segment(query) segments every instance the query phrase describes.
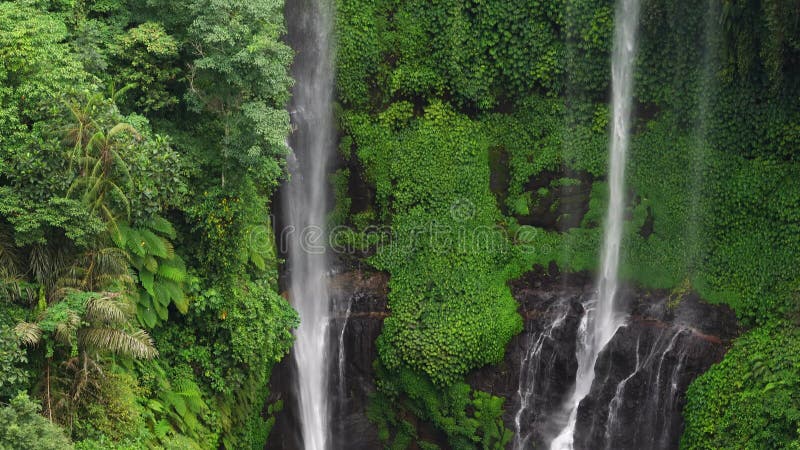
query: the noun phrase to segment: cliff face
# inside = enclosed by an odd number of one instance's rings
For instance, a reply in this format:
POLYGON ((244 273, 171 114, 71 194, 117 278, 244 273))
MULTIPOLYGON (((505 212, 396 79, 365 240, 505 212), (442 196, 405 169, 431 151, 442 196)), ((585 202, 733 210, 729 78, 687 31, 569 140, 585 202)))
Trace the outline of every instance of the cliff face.
MULTIPOLYGON (((331 298, 334 310, 330 328, 330 356, 328 362, 330 373, 331 410, 332 414, 331 429, 332 449, 370 449, 383 448, 376 429, 366 416, 368 396, 375 391, 373 363, 377 357, 375 342, 381 331, 383 320, 387 314, 388 276, 378 273, 353 271, 334 275, 331 280, 331 298)), ((283 410, 276 414, 276 421, 267 444, 267 449, 303 450, 293 389, 295 367, 291 353, 275 368, 271 381, 270 404, 280 400, 284 406, 283 410)))
MULTIPOLYGON (((681 413, 688 384, 713 364, 721 360, 730 341, 738 332, 735 316, 728 308, 709 305, 692 295, 677 296, 665 291, 645 291, 627 288, 620 295, 631 315, 627 325, 621 328, 598 359, 596 380, 589 395, 579 407, 575 448, 654 449, 677 448, 683 427, 681 413)), ((511 288, 525 320, 524 331, 509 343, 504 361, 474 372, 467 378, 472 387, 506 398, 505 422, 516 434, 514 446, 541 448, 557 433, 566 418, 562 412, 564 402, 572 392, 577 366, 575 351, 585 302, 593 295, 594 285, 588 276, 579 274, 566 277, 543 271, 535 271, 512 283, 511 288)), ((336 449, 373 449, 382 447, 375 428, 366 417, 368 398, 375 388, 372 364, 377 356, 375 344, 386 314, 387 277, 383 274, 353 271, 336 275, 332 280, 335 304, 335 318, 331 327, 331 358, 332 440, 336 449)), ((291 389, 291 358, 287 358, 273 373, 272 400, 284 400, 285 408, 278 416, 267 448, 300 449, 291 389)))

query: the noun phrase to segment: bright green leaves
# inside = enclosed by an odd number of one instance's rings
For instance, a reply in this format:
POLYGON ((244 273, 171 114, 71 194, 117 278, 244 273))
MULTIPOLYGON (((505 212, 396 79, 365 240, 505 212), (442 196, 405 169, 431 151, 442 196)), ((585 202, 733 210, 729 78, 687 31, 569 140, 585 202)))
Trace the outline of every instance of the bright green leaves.
POLYGON ((500 419, 502 406, 478 393, 473 404, 469 387, 459 381, 468 371, 502 359, 506 344, 522 327, 516 304, 505 284, 505 269, 511 255, 511 245, 499 224, 501 217, 489 186, 488 143, 482 134, 483 126, 455 112, 447 105, 436 102, 427 108, 423 117, 414 119, 410 103, 398 103, 373 121, 362 115, 351 115, 346 122, 369 180, 375 184, 380 216, 391 221, 394 241, 379 248, 371 264, 390 272, 390 316, 386 318, 378 344, 381 367, 385 370, 379 378, 380 393, 388 396, 392 411, 384 410, 375 419, 395 440, 396 447, 416 437, 415 430, 397 417, 406 410, 441 429, 455 448, 494 447, 509 437, 500 419), (476 409, 474 418, 467 413, 468 406, 476 409))
POLYGON ((133 312, 133 305, 128 297, 114 292, 75 292, 67 295, 64 299, 47 306, 39 314, 35 322, 21 322, 15 329, 21 342, 30 346, 44 344, 47 358, 54 358, 58 345, 68 348, 70 357, 90 355, 94 358, 100 353, 110 353, 142 359, 151 359, 158 355, 150 336, 143 330, 133 328, 130 322, 133 312))
POLYGON ((5 449, 30 450, 69 450, 73 448, 72 444, 59 427, 40 415, 41 407, 38 403, 31 400, 25 392, 17 394, 11 401, 9 405, 0 407, 0 444, 5 449))
POLYGON ((504 448, 513 436, 512 432, 506 429, 502 419, 504 399, 484 392, 472 390, 468 384, 460 382, 444 387, 435 385, 428 379, 404 367, 399 370, 388 372, 379 367, 379 393, 369 407, 368 414, 371 420, 377 424, 380 434, 384 440, 388 440, 388 448, 406 448, 414 441, 422 448, 440 448, 422 440, 414 426, 405 420, 406 411, 413 413, 419 419, 435 426, 444 433, 450 446, 457 449, 493 449, 504 448))
MULTIPOLYGON (((0 8, 0 80, 5 88, 11 88, 11 93, 2 100, 18 107, 18 123, 28 123, 50 117, 60 110, 60 104, 65 94, 73 93, 86 86, 88 76, 77 59, 69 56, 70 46, 62 41, 68 36, 66 26, 57 15, 41 11, 21 2, 2 2, 0 8)), ((4 127, 2 131, 4 136, 11 130, 4 127)))
POLYGON ((698 378, 689 388, 687 404, 684 411, 686 430, 681 443, 681 448, 693 450, 723 448, 750 449, 772 448, 777 449, 795 448, 800 442, 800 364, 800 338, 795 323, 780 322, 757 328, 738 339, 723 361, 698 378))
POLYGON ((184 315, 188 310, 188 300, 183 290, 183 283, 187 277, 186 268, 182 259, 175 254, 172 244, 168 239, 176 236, 175 230, 168 221, 159 216, 146 222, 143 227, 134 228, 122 223, 113 236, 116 245, 128 253, 131 264, 137 270, 141 286, 137 308, 137 317, 141 323, 151 328, 168 319, 168 307, 172 304, 184 315))
POLYGON ((180 373, 188 371, 188 367, 182 366, 175 370, 166 371, 160 367, 155 365, 150 368, 155 371, 158 376, 154 378, 155 386, 154 398, 148 399, 144 406, 149 412, 146 416, 146 424, 152 434, 160 444, 167 445, 178 437, 184 441, 185 448, 199 449, 212 444, 206 441, 209 437, 207 432, 209 407, 203 399, 204 395, 200 388, 192 378, 190 373, 180 373))
POLYGON ((375 136, 376 124, 354 128, 354 140, 360 144, 358 150, 368 170, 382 166, 389 170, 375 172, 378 199, 386 199, 381 205, 383 214, 391 210, 395 241, 378 251, 373 263, 392 274, 390 304, 392 315, 386 319, 380 345, 382 362, 393 371, 405 364, 425 374, 438 384, 447 385, 457 380, 469 370, 502 359, 506 342, 522 328, 515 303, 504 283, 502 268, 507 263, 509 243, 495 224, 500 218, 493 195, 488 190, 488 146, 479 133, 479 127, 442 104, 433 104, 415 125, 393 134, 391 129, 382 131, 388 138, 376 141, 365 136, 375 136))

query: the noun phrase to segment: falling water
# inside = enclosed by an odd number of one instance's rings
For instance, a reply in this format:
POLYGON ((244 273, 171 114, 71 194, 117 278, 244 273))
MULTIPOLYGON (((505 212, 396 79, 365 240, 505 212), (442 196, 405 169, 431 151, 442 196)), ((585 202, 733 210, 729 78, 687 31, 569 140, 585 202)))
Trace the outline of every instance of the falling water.
POLYGON ((594 368, 599 354, 624 322, 624 317, 615 310, 615 300, 617 289, 617 278, 624 218, 624 174, 629 142, 633 87, 633 67, 640 6, 640 0, 618 0, 616 5, 614 48, 612 58, 612 84, 613 120, 610 142, 609 184, 610 200, 606 219, 601 271, 598 283, 598 296, 587 308, 579 336, 580 340, 577 353, 578 367, 574 392, 567 405, 570 412, 566 426, 551 444, 551 450, 572 449, 579 404, 589 392, 595 375, 594 368))
POLYGON ((351 313, 353 301, 353 297, 349 297, 342 326, 338 338, 338 362, 337 366, 338 372, 338 395, 341 403, 343 403, 346 397, 345 374, 345 368, 346 358, 344 340, 345 334, 351 313))
POLYGON ((646 449, 669 449, 669 432, 672 428, 671 418, 674 414, 675 401, 678 396, 678 385, 686 349, 678 341, 687 334, 687 330, 676 327, 663 330, 648 348, 641 345, 642 336, 637 336, 636 353, 636 362, 632 372, 617 385, 614 397, 610 400, 608 415, 606 419, 604 436, 605 448, 610 450, 618 447, 615 443, 615 439, 622 435, 633 442, 642 443, 647 442, 646 449), (629 402, 631 397, 636 398, 641 394, 636 391, 628 393, 629 384, 636 384, 648 386, 649 394, 638 406, 636 416, 632 423, 630 417, 620 417, 620 411, 627 394, 629 402), (672 361, 664 365, 667 358, 676 359, 671 370, 672 361), (630 382, 635 378, 640 380, 639 384, 630 382), (643 437, 641 432, 648 433, 643 437))
POLYGON ((550 372, 554 365, 555 353, 546 354, 547 344, 551 344, 556 338, 553 333, 563 326, 570 311, 569 301, 563 300, 554 304, 546 314, 547 317, 554 317, 548 323, 546 327, 539 332, 530 334, 525 355, 520 368, 520 376, 517 394, 520 403, 514 418, 514 425, 515 431, 512 446, 513 450, 522 450, 529 447, 532 435, 531 431, 523 432, 523 425, 529 422, 528 418, 534 405, 536 395, 549 390, 550 372))
POLYGON ((329 314, 330 310, 327 277, 329 262, 326 256, 325 235, 325 219, 327 208, 327 166, 334 147, 332 110, 333 70, 333 54, 331 42, 332 8, 328 0, 302 0, 287 3, 287 22, 289 26, 289 38, 297 55, 293 68, 293 74, 296 81, 291 108, 295 131, 291 144, 296 157, 289 157, 291 179, 284 191, 286 222, 293 232, 288 235, 288 256, 291 300, 301 317, 301 323, 296 332, 294 355, 297 367, 296 388, 304 448, 311 450, 325 450, 328 444, 328 393, 327 366, 329 314))

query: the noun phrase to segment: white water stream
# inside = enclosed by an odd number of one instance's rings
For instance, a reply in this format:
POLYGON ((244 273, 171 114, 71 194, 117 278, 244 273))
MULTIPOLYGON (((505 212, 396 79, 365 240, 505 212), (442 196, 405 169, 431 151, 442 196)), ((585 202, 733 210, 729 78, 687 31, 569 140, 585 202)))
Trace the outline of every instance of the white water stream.
POLYGON ((330 298, 327 279, 330 265, 327 256, 325 221, 328 207, 328 189, 327 174, 329 161, 335 150, 332 106, 334 73, 332 35, 333 10, 328 0, 304 0, 293 6, 290 34, 297 54, 293 70, 296 83, 293 94, 292 115, 295 131, 290 142, 295 156, 289 158, 291 179, 284 191, 286 222, 292 231, 288 238, 288 260, 291 300, 301 319, 293 352, 297 367, 296 388, 304 449, 310 450, 325 450, 329 445, 329 425, 328 368, 330 298))
POLYGON ((609 167, 609 205, 606 220, 597 298, 589 304, 579 331, 577 356, 578 366, 574 391, 566 406, 569 416, 567 423, 551 444, 551 450, 572 450, 579 403, 589 394, 595 375, 595 364, 600 353, 626 319, 615 309, 615 301, 618 285, 618 270, 624 219, 625 197, 625 168, 630 137, 634 63, 636 47, 636 34, 639 20, 640 0, 618 0, 616 8, 614 46, 612 58, 612 95, 613 121, 611 129, 609 167))

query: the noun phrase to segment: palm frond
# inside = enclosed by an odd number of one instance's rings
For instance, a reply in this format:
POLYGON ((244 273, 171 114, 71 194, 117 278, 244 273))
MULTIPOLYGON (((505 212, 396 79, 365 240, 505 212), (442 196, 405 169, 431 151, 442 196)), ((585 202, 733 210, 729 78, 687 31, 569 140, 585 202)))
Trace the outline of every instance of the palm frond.
POLYGON ((12 232, 3 226, 0 226, 0 277, 13 277, 19 275, 19 256, 14 242, 12 232))
POLYGON ((81 324, 81 318, 77 313, 71 310, 68 310, 65 319, 57 324, 55 330, 55 339, 59 342, 69 345, 73 344, 72 339, 75 332, 81 324))
POLYGON ((129 132, 135 136, 138 136, 138 132, 132 125, 125 123, 119 123, 112 127, 108 134, 108 138, 110 139, 114 137, 118 134, 125 132, 129 132))
POLYGON ((89 322, 101 322, 107 324, 115 324, 120 325, 126 323, 129 317, 133 316, 134 310, 134 306, 121 295, 117 293, 108 293, 104 295, 93 297, 87 301, 85 317, 89 322))
POLYGON ((42 330, 38 324, 27 322, 20 322, 15 326, 14 330, 22 344, 29 346, 35 346, 41 341, 42 335, 42 330))
POLYGON ((143 330, 139 330, 129 333, 119 329, 108 327, 95 327, 82 330, 78 336, 84 347, 93 349, 97 351, 107 351, 113 353, 127 355, 139 359, 151 359, 159 355, 155 347, 151 337, 143 330))

